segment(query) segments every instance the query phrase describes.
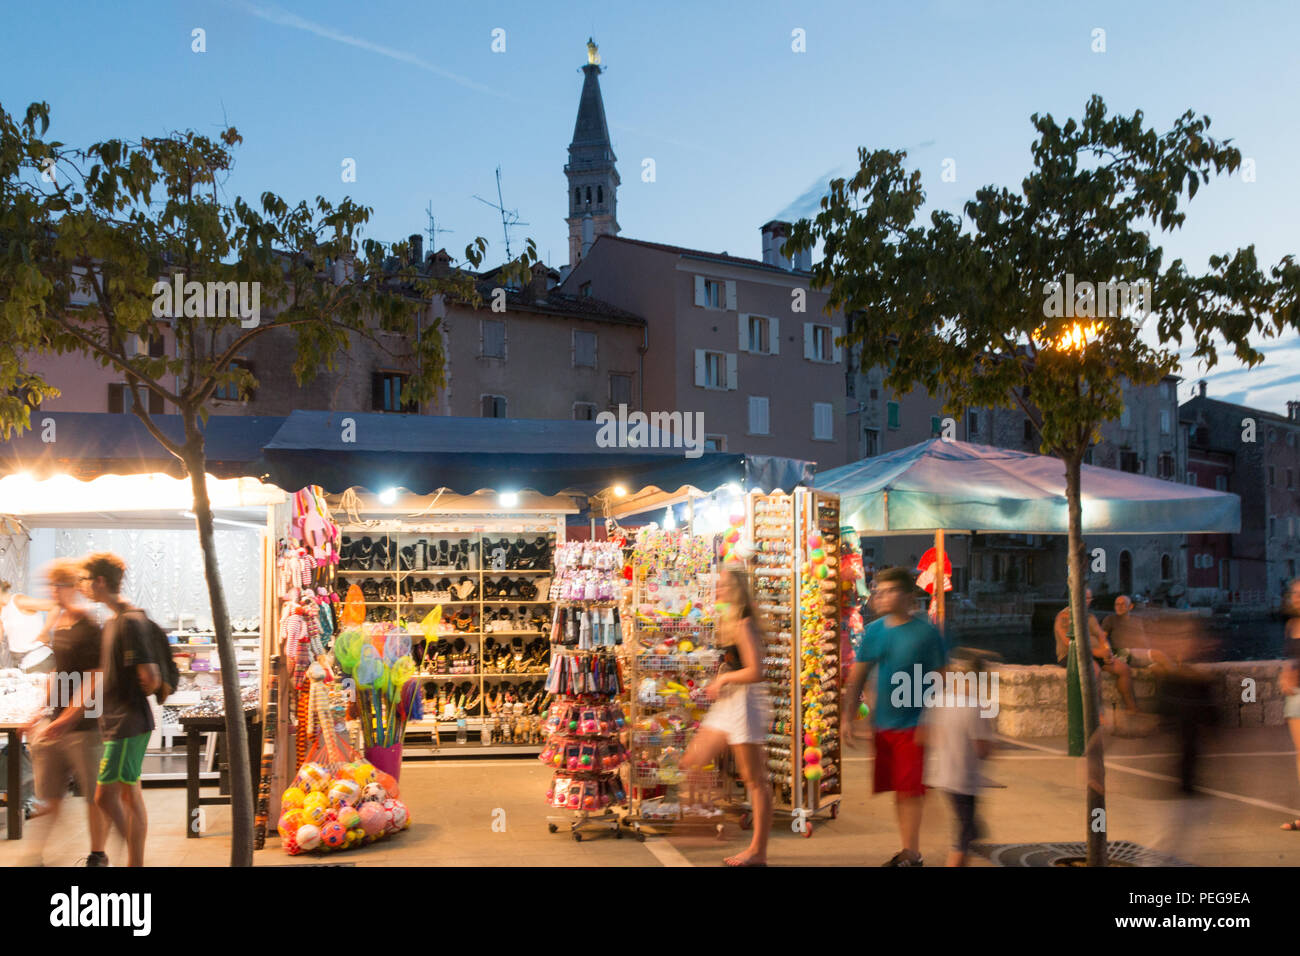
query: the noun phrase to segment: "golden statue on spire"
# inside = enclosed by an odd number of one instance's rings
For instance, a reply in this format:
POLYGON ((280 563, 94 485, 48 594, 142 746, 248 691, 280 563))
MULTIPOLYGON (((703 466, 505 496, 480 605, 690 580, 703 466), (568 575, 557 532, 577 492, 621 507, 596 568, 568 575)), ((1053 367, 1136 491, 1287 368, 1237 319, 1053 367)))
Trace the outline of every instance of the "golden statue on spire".
POLYGON ((592 38, 589 37, 587 44, 588 65, 600 65, 600 58, 597 45, 592 38))

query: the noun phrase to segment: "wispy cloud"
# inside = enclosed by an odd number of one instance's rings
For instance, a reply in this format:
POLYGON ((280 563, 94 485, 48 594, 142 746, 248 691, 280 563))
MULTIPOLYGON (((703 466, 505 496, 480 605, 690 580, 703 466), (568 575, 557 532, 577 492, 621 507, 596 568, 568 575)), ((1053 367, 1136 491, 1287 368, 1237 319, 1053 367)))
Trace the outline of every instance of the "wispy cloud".
POLYGON ((410 65, 443 78, 465 88, 491 96, 520 103, 526 102, 520 98, 477 82, 469 78, 445 69, 415 54, 393 48, 362 38, 351 35, 284 10, 277 6, 261 6, 244 2, 236 4, 253 16, 274 24, 305 32, 410 65))

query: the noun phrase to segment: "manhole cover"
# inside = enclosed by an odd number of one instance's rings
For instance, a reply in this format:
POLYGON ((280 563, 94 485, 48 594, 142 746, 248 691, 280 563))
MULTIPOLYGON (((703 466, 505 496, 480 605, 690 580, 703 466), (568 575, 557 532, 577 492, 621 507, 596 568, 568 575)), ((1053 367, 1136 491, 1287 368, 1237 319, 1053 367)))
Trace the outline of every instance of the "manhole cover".
MULTIPOLYGON (((1087 851, 1086 844, 1079 842, 1056 843, 1004 844, 1000 845, 974 844, 972 850, 998 866, 1017 867, 1038 867, 1069 866, 1086 859, 1087 851)), ((1128 841, 1114 841, 1107 844, 1108 865, 1146 867, 1172 866, 1185 867, 1194 865, 1183 860, 1128 841)))

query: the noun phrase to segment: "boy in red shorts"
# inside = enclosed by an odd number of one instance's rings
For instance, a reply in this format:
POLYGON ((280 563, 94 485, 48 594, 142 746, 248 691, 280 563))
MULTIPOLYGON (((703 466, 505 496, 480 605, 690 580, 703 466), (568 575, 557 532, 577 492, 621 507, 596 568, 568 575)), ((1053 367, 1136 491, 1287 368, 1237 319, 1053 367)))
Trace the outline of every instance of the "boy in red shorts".
POLYGON ((898 823, 903 847, 885 866, 922 866, 919 842, 925 787, 923 783, 924 743, 920 727, 925 676, 933 672, 941 680, 947 653, 943 637, 926 619, 912 616, 913 597, 916 592, 914 577, 904 568, 891 568, 876 573, 871 599, 880 616, 867 627, 857 653, 841 710, 846 722, 840 738, 851 747, 847 721, 857 711, 858 701, 873 663, 877 672, 877 694, 874 714, 875 734, 874 793, 894 791, 898 823))

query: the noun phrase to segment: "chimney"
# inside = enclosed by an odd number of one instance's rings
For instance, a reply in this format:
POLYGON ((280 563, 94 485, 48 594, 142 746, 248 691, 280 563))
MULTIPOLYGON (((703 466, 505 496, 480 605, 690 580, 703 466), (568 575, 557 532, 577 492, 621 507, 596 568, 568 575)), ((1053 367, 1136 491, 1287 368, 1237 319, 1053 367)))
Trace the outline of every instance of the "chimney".
POLYGON ((1287 417, 1290 422, 1300 423, 1300 401, 1287 401, 1287 417))
POLYGON ((594 223, 589 211, 583 217, 581 228, 581 236, 582 240, 580 258, 585 259, 594 241, 594 223))
POLYGON ((533 266, 528 289, 529 298, 533 301, 545 301, 548 289, 549 271, 543 263, 538 263, 533 266))
POLYGON ((763 262, 767 265, 774 266, 789 271, 792 267, 791 261, 781 250, 790 229, 790 223, 782 221, 774 220, 762 225, 763 262))
POLYGON ((431 256, 433 275, 437 277, 445 277, 450 274, 452 257, 448 254, 444 248, 431 256))
POLYGON ((423 262, 423 253, 422 236, 419 234, 413 234, 409 236, 409 256, 411 265, 420 266, 423 262))
POLYGON ((355 263, 352 255, 346 255, 334 260, 333 265, 333 280, 336 285, 340 285, 351 282, 355 274, 355 263))
POLYGON ((1198 388, 1198 397, 1205 398, 1207 394, 1207 382, 1204 378, 1197 382, 1198 388))

